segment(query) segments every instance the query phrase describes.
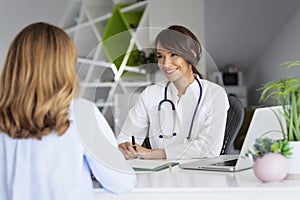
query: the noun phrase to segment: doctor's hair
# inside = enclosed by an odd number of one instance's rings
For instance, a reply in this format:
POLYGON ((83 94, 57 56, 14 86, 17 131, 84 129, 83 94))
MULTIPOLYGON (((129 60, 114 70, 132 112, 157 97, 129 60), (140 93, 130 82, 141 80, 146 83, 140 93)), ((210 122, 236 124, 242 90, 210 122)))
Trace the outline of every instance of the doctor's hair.
POLYGON ((67 130, 70 124, 68 117, 70 103, 80 87, 75 67, 77 60, 77 49, 71 38, 61 29, 57 27, 43 22, 28 25, 16 35, 9 48, 0 79, 0 131, 5 133, 14 138, 35 138, 39 139, 55 130, 59 136, 67 130))
POLYGON ((172 25, 166 29, 162 30, 157 36, 155 40, 155 46, 157 46, 159 42, 161 46, 166 49, 172 52, 177 54, 191 64, 192 66, 193 73, 198 74, 200 78, 204 77, 196 68, 201 57, 202 52, 202 48, 200 43, 196 36, 188 29, 185 27, 177 25, 172 25))

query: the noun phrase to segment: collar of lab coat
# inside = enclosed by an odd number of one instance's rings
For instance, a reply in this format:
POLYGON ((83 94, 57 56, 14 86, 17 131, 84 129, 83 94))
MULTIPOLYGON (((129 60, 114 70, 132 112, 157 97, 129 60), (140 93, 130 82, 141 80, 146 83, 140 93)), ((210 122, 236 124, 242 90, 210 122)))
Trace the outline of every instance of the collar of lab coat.
MULTIPOLYGON (((198 82, 195 80, 187 87, 187 88, 184 95, 188 95, 191 91, 196 97, 198 97, 200 92, 198 82)), ((177 96, 178 92, 178 91, 173 82, 171 82, 168 88, 168 95, 172 94, 170 95, 173 97, 169 97, 169 98, 178 100, 179 97, 177 96)), ((195 75, 195 78, 197 78, 200 82, 201 85, 201 80, 198 75, 195 75)), ((167 82, 166 80, 166 82, 165 85, 167 82)))

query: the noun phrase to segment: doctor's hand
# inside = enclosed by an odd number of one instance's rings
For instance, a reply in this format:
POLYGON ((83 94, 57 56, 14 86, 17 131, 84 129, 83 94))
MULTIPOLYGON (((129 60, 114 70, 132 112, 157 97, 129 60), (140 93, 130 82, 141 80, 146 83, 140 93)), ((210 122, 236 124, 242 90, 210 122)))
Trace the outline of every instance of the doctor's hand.
POLYGON ((136 158, 147 159, 166 159, 166 154, 164 149, 148 149, 141 146, 137 144, 135 144, 136 148, 136 152, 134 149, 131 142, 125 142, 118 145, 118 146, 120 150, 123 154, 126 159, 132 159, 136 158))
MULTIPOLYGON (((133 159, 138 157, 138 154, 133 147, 132 143, 130 142, 123 142, 125 143, 120 143, 118 146, 120 150, 123 154, 126 159, 133 159)), ((137 151, 139 147, 141 146, 137 144, 136 145, 135 143, 136 149, 137 151)))
POLYGON ((138 157, 142 159, 166 159, 166 154, 164 149, 149 149, 139 146, 137 148, 138 157))

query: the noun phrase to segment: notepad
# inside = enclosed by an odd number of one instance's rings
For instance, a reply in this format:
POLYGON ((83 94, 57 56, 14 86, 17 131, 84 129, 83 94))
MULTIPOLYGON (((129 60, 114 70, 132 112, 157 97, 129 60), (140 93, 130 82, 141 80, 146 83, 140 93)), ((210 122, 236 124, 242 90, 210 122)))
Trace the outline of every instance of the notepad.
POLYGON ((154 160, 136 159, 131 159, 133 160, 128 160, 128 162, 132 168, 136 171, 159 171, 167 168, 172 167, 179 164, 178 162, 173 162, 166 160, 154 160))

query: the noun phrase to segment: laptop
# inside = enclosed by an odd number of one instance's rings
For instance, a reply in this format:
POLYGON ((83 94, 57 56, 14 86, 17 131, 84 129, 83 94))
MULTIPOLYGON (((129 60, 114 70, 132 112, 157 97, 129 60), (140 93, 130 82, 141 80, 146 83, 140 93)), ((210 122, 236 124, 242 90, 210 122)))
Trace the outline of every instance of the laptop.
POLYGON ((252 167, 253 163, 251 159, 246 157, 245 155, 248 150, 253 150, 253 146, 255 142, 255 139, 259 137, 268 132, 266 136, 274 139, 282 139, 280 124, 277 118, 275 112, 283 123, 283 127, 285 127, 285 122, 283 117, 280 113, 283 109, 279 106, 269 107, 259 108, 255 109, 254 113, 252 118, 244 141, 239 155, 221 155, 217 157, 209 158, 199 159, 195 161, 191 161, 184 163, 180 163, 179 167, 183 169, 200 170, 222 171, 226 172, 233 172, 248 169, 252 167))

